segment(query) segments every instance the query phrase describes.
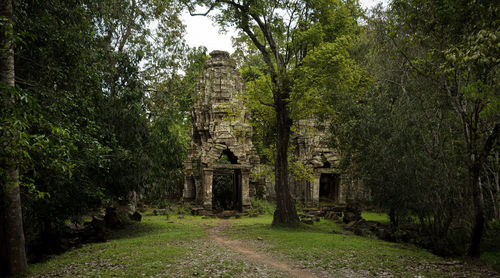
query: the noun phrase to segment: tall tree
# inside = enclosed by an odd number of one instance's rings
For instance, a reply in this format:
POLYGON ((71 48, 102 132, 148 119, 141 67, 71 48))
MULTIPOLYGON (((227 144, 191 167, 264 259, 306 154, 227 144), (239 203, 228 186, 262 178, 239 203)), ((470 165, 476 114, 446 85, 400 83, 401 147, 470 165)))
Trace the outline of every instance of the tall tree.
POLYGON ((406 55, 408 46, 418 46, 422 52, 416 56, 407 56, 409 65, 420 78, 429 80, 433 83, 434 91, 448 99, 460 121, 464 151, 464 159, 468 174, 468 191, 471 196, 473 207, 472 230, 468 255, 474 257, 480 256, 480 242, 485 228, 485 212, 483 195, 480 180, 486 162, 498 138, 500 131, 499 103, 500 99, 498 92, 500 62, 498 55, 500 50, 499 41, 500 21, 498 17, 500 7, 496 1, 485 0, 476 2, 463 1, 441 2, 422 0, 399 0, 393 2, 392 7, 394 15, 394 34, 404 36, 398 49, 402 55, 406 55))
MULTIPOLYGON (((268 77, 261 79, 270 89, 273 98, 266 102, 259 98, 259 104, 271 107, 274 111, 275 141, 276 154, 274 160, 276 201, 277 205, 273 220, 273 225, 296 225, 298 221, 295 205, 289 190, 289 168, 288 155, 291 131, 293 120, 291 103, 300 98, 310 96, 296 89, 299 79, 308 77, 300 69, 306 58, 324 43, 333 43, 341 37, 354 31, 359 10, 356 1, 323 0, 307 1, 268 1, 211 0, 194 2, 206 8, 206 13, 195 13, 195 7, 192 3, 188 6, 192 15, 206 15, 215 9, 221 12, 215 16, 216 21, 224 28, 228 26, 235 26, 245 35, 255 52, 260 55, 264 65, 261 72, 268 77)), ((332 61, 332 57, 328 57, 327 61, 332 61)))
MULTIPOLYGON (((3 221, 0 225, 0 266, 2 270, 6 269, 8 274, 13 275, 21 274, 27 272, 27 262, 26 258, 21 201, 20 194, 19 171, 17 167, 15 157, 11 157, 8 162, 9 165, 2 165, 2 168, 7 169, 8 173, 3 177, 2 184, 0 188, 0 195, 2 202, 0 206, 0 219, 3 221)), ((4 95, 10 96, 15 86, 14 49, 13 7, 11 0, 0 2, 0 19, 2 25, 0 29, 0 84, 4 103, 2 103, 2 110, 9 110, 8 107, 15 105, 14 100, 4 95)), ((9 136, 8 131, 2 129, 2 136, 9 136)), ((7 148, 12 147, 3 145, 2 148, 7 148)))
MULTIPOLYGON (((485 204, 483 198, 485 179, 481 180, 486 162, 493 160, 492 154, 498 141, 499 107, 498 83, 499 69, 498 18, 499 6, 492 1, 460 1, 394 0, 387 11, 374 10, 367 29, 368 40, 364 53, 374 80, 374 85, 368 93, 366 101, 354 106, 355 116, 346 134, 347 150, 352 152, 350 168, 355 169, 366 185, 371 186, 374 198, 390 209, 394 224, 416 215, 421 223, 421 228, 435 244, 427 245, 435 249, 438 243, 442 247, 466 246, 467 240, 469 256, 478 256, 481 236, 485 227, 485 204), (461 244, 454 244, 451 235, 461 228, 460 236, 461 244), (466 220, 471 222, 472 228, 470 234, 464 232, 466 220), (373 163, 373 157, 378 157, 378 163, 373 163), (450 245, 443 246, 447 239, 450 245)), ((466 253, 465 248, 458 248, 451 251, 455 253, 466 253)))
MULTIPOLYGON (((146 87, 175 69, 184 49, 181 36, 182 31, 174 1, 95 1, 61 0, 48 1, 22 0, 14 2, 14 33, 22 39, 15 44, 16 92, 16 109, 0 110, 1 120, 21 128, 19 138, 24 140, 10 140, 9 144, 24 144, 15 153, 23 159, 7 159, 7 148, 0 148, 1 173, 4 177, 4 162, 17 161, 19 172, 27 248, 28 254, 36 256, 37 250, 51 252, 60 245, 54 243, 68 220, 80 223, 82 215, 87 215, 97 208, 110 204, 114 201, 125 199, 131 190, 137 190, 158 182, 151 170, 154 166, 157 173, 163 173, 171 166, 151 158, 151 153, 158 154, 158 145, 153 144, 151 140, 161 141, 168 136, 175 142, 175 136, 167 128, 171 123, 163 125, 165 131, 160 134, 153 134, 146 104, 146 87), (39 103, 36 116, 27 106, 35 103, 39 103), (156 32, 150 28, 155 18, 159 18, 156 32), (15 111, 22 118, 13 119, 11 111, 15 111), (33 190, 43 191, 32 195, 33 190)), ((5 146, 7 139, 15 136, 1 136, 0 145, 5 146)), ((166 157, 177 162, 183 159, 177 157, 166 157)))
POLYGON ((269 76, 269 84, 272 94, 272 102, 259 101, 261 104, 272 107, 275 113, 276 141, 275 174, 276 208, 273 220, 273 225, 296 225, 298 221, 295 205, 289 190, 289 169, 288 154, 292 124, 291 109, 290 105, 296 81, 300 74, 297 70, 301 67, 303 60, 317 47, 325 42, 331 42, 351 31, 351 27, 357 25, 355 19, 358 13, 356 1, 321 0, 313 1, 269 1, 211 0, 194 2, 207 10, 202 13, 195 13, 195 4, 188 4, 191 15, 208 15, 213 9, 221 11, 215 18, 221 27, 235 26, 245 34, 257 50, 265 64, 265 71, 269 76))

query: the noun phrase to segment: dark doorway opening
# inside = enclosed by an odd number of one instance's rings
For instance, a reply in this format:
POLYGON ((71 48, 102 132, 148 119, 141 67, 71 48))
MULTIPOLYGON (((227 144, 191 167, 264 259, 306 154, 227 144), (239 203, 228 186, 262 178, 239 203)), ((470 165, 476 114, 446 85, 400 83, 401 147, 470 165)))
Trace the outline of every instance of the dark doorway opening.
POLYGON ((212 209, 216 211, 229 210, 241 210, 241 185, 240 170, 221 170, 214 173, 213 177, 212 190, 212 209))
POLYGON ((214 162, 217 164, 236 164, 238 163, 237 158, 229 149, 225 149, 221 154, 217 160, 214 162))
POLYGON ((189 179, 190 186, 191 188, 191 193, 192 191, 191 195, 193 198, 194 199, 198 198, 197 197, 197 191, 194 177, 192 175, 189 179))
POLYGON ((326 173, 322 173, 320 177, 320 186, 319 195, 320 201, 324 201, 337 202, 339 201, 339 195, 340 175, 338 174, 326 173))

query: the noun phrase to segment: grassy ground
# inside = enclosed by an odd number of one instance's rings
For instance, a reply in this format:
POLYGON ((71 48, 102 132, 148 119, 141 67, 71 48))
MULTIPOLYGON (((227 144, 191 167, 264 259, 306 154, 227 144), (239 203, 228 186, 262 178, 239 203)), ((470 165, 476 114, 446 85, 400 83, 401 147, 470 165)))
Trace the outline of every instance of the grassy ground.
POLYGON ((35 264, 29 267, 30 277, 286 277, 285 274, 265 266, 258 266, 245 261, 233 252, 216 243, 209 240, 207 229, 211 226, 218 225, 219 220, 188 216, 180 219, 175 215, 168 218, 164 216, 153 216, 143 217, 143 221, 132 225, 123 230, 117 232, 113 238, 106 242, 102 243, 89 244, 82 247, 52 258, 43 263, 35 264))
MULTIPOLYGON (((230 237, 248 241, 247 245, 252 245, 259 250, 264 250, 291 261, 303 268, 315 269, 326 276, 341 277, 369 277, 373 276, 420 277, 454 277, 458 276, 467 277, 487 277, 492 273, 488 272, 483 273, 480 267, 464 264, 458 261, 445 259, 434 255, 427 251, 408 244, 391 243, 379 240, 331 232, 341 230, 340 226, 332 221, 321 220, 312 226, 304 226, 299 229, 279 228, 272 228, 268 225, 272 220, 271 215, 252 219, 245 218, 234 222, 233 228, 227 232, 230 237), (259 236, 264 240, 258 240, 259 236)), ((373 218, 382 218, 382 215, 372 214, 373 218)))
MULTIPOLYGON (((103 243, 90 244, 50 259, 45 263, 30 265, 31 277, 287 277, 287 275, 268 266, 255 264, 247 261, 245 257, 211 240, 206 230, 218 225, 222 220, 188 216, 183 219, 173 216, 168 219, 164 216, 143 217, 143 222, 135 224, 117 233, 113 239, 103 243)), ((329 277, 371 277, 375 276, 390 277, 489 277, 497 275, 487 267, 443 259, 410 245, 398 244, 331 232, 343 230, 340 226, 332 221, 322 220, 309 227, 305 225, 298 229, 270 228, 272 217, 268 215, 252 218, 231 219, 224 235, 229 238, 240 241, 257 252, 265 252, 293 266, 308 269, 320 276, 329 277)), ((383 221, 384 216, 376 214, 363 214, 367 219, 383 221)))
POLYGON ((362 218, 367 220, 381 222, 379 223, 385 224, 389 224, 390 220, 389 221, 389 216, 385 213, 373 212, 363 211, 362 214, 362 218))
POLYGON ((35 275, 40 274, 50 276, 61 275, 67 277, 81 276, 92 277, 129 277, 150 276, 166 270, 166 266, 180 262, 188 253, 189 242, 204 236, 206 232, 199 226, 186 223, 168 223, 165 217, 145 217, 144 221, 130 226, 116 233, 113 239, 103 243, 90 244, 55 257, 44 263, 31 265, 29 270, 35 275))

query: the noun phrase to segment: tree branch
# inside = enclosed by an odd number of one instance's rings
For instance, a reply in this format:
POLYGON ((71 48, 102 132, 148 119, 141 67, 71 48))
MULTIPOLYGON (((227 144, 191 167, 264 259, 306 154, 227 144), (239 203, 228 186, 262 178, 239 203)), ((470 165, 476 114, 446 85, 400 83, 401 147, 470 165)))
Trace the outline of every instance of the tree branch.
POLYGON ((268 25, 263 22, 262 21, 256 14, 252 13, 248 14, 251 16, 253 20, 257 23, 259 27, 262 31, 274 55, 278 69, 278 72, 282 73, 284 69, 283 66, 283 60, 280 53, 279 52, 277 45, 273 37, 268 25))
POLYGON ((191 12, 191 9, 188 9, 190 15, 193 16, 206 16, 215 8, 216 4, 215 3, 211 5, 208 10, 204 13, 195 13, 191 12))
POLYGON ((260 96, 258 96, 258 99, 261 104, 266 106, 273 107, 274 109, 275 105, 274 104, 265 102, 262 100, 260 96))
POLYGON ((132 0, 132 5, 131 7, 132 11, 129 17, 128 23, 127 25, 126 32, 123 36, 121 40, 118 48, 118 52, 122 52, 123 49, 126 42, 131 34, 131 29, 134 22, 136 6, 136 0, 132 0))
POLYGON ((267 51, 265 46, 259 41, 257 37, 250 28, 248 21, 248 15, 247 11, 245 9, 241 10, 240 10, 242 14, 242 21, 241 19, 242 26, 241 26, 243 30, 250 38, 255 45, 259 50, 263 56, 264 60, 270 71, 271 77, 274 83, 275 82, 277 81, 277 74, 274 69, 274 66, 268 51, 267 51))
POLYGON ((500 130, 500 124, 497 122, 494 127, 492 132, 488 137, 484 145, 480 154, 479 161, 480 165, 484 164, 494 145, 494 144, 498 137, 500 130))

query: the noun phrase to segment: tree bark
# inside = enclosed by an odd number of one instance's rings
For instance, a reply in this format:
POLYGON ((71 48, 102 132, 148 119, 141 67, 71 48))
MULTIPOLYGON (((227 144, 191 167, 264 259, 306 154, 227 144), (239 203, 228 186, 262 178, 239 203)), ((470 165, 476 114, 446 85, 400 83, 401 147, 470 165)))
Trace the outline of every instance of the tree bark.
POLYGON ((480 254, 480 244, 484 231, 485 218, 484 211, 484 201, 480 181, 479 183, 480 172, 480 168, 476 162, 470 170, 469 168, 469 182, 472 192, 474 211, 474 217, 473 222, 471 239, 470 246, 468 252, 468 256, 476 258, 479 258, 480 254))
MULTIPOLYGON (((0 192, 3 204, 0 208, 0 216, 3 223, 1 227, 0 237, 0 251, 6 251, 7 256, 1 255, 0 259, 8 260, 0 262, 0 266, 7 266, 7 273, 11 275, 17 275, 27 272, 27 263, 25 249, 25 244, 19 184, 19 172, 14 161, 13 165, 8 165, 8 176, 4 178, 5 183, 1 185, 0 192)), ((15 83, 14 52, 12 34, 12 23, 13 15, 12 0, 1 1, 0 8, 0 16, 10 21, 1 28, 0 39, 0 82, 5 84, 9 87, 14 87, 15 83)), ((12 100, 8 100, 1 104, 7 106, 12 104, 12 100)))
MULTIPOLYGON (((469 165, 468 169, 469 173, 469 184, 472 194, 474 211, 474 215, 471 239, 468 254, 469 257, 478 258, 480 257, 480 245, 484 230, 485 220, 486 222, 484 207, 484 200, 480 180, 480 175, 486 161, 498 137, 500 130, 500 123, 496 123, 491 133, 487 138, 478 155, 472 151, 475 149, 475 140, 469 140, 469 165)), ((474 131, 476 130, 470 130, 469 134, 475 136, 474 131)), ((472 137, 470 138, 475 139, 476 137, 472 137)))
POLYGON ((4 203, 6 207, 5 212, 5 232, 6 244, 8 252, 8 271, 10 275, 16 275, 26 273, 28 268, 25 249, 25 242, 22 217, 22 213, 20 195, 19 178, 17 169, 12 169, 10 173, 11 181, 7 185, 4 195, 4 203))
POLYGON ((293 200, 290 194, 288 175, 288 150, 290 134, 291 121, 286 103, 280 98, 276 98, 275 104, 277 131, 276 145, 277 151, 276 157, 275 172, 276 211, 275 209, 272 225, 275 226, 283 225, 290 226, 295 226, 299 224, 296 208, 293 200))
POLYGON ((286 78, 286 68, 271 30, 265 21, 261 20, 258 14, 252 13, 250 6, 243 6, 233 1, 226 2, 241 12, 241 28, 249 37, 260 52, 269 70, 273 86, 273 104, 276 114, 276 124, 277 128, 276 145, 275 181, 276 203, 276 208, 273 219, 273 226, 281 225, 290 226, 294 226, 298 225, 299 221, 294 201, 291 196, 289 188, 288 171, 288 151, 291 128, 291 121, 287 104, 291 89, 286 78), (256 22, 272 52, 270 53, 266 47, 266 43, 262 43, 250 27, 249 22, 250 18, 256 22), (276 69, 274 64, 271 57, 274 57, 276 64, 276 69))

